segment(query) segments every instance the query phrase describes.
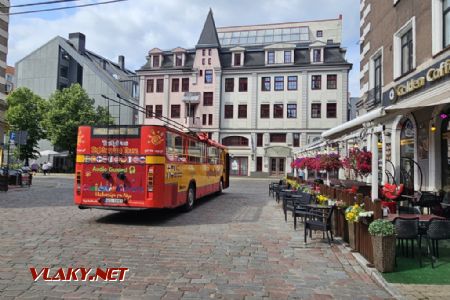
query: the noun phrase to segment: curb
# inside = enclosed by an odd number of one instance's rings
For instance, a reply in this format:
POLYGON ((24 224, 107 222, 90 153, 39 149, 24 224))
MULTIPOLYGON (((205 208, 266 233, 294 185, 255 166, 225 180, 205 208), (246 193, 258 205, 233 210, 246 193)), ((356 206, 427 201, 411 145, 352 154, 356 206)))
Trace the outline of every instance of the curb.
POLYGON ((349 251, 353 256, 360 266, 370 277, 372 279, 380 286, 386 290, 390 295, 396 299, 403 300, 401 299, 406 299, 400 292, 389 283, 385 280, 379 271, 374 268, 370 268, 366 265, 370 263, 358 252, 352 252, 351 248, 344 245, 344 243, 339 238, 340 242, 339 248, 341 248, 341 253, 343 248, 349 251))

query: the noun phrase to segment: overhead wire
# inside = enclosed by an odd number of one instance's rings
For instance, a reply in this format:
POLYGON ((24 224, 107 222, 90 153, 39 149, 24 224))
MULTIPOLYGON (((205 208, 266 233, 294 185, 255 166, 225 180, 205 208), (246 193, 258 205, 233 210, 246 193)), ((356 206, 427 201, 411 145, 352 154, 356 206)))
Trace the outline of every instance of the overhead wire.
POLYGON ((77 8, 93 6, 108 4, 110 4, 118 2, 129 1, 127 0, 112 0, 108 1, 94 3, 84 4, 70 6, 53 8, 42 9, 38 10, 34 10, 18 12, 6 12, 0 13, 0 15, 10 15, 8 16, 15 15, 28 14, 33 13, 37 13, 44 12, 61 10, 77 8))
POLYGON ((60 3, 69 2, 82 1, 80 0, 55 0, 51 1, 47 1, 41 2, 29 3, 13 5, 8 6, 8 8, 26 7, 31 6, 47 5, 60 3))

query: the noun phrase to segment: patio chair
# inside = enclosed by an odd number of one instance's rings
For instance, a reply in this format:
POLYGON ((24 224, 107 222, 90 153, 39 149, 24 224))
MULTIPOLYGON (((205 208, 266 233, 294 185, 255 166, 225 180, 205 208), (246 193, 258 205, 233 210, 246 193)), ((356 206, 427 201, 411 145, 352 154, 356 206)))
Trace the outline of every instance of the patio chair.
POLYGON ((336 206, 332 206, 325 214, 318 212, 305 212, 304 235, 304 242, 307 243, 307 234, 309 229, 310 238, 312 238, 312 231, 321 231, 325 233, 327 237, 329 245, 331 246, 331 241, 333 241, 332 226, 331 218, 334 210, 336 206), (329 239, 331 234, 331 240, 329 239), (330 235, 327 233, 330 232, 330 235))
POLYGON ((293 211, 294 225, 294 230, 296 230, 297 224, 297 218, 299 217, 305 219, 308 212, 308 210, 307 205, 311 203, 311 198, 312 200, 311 194, 305 193, 304 193, 302 198, 299 199, 293 211))
POLYGON ((298 205, 298 201, 303 197, 303 193, 301 192, 299 193, 294 193, 284 194, 283 201, 283 207, 285 219, 286 223, 287 221, 287 212, 289 211, 293 212, 295 208, 296 205, 298 205))
POLYGON ((277 189, 278 185, 278 183, 276 182, 271 182, 269 185, 269 196, 273 196, 274 198, 275 194, 275 190, 277 189))
POLYGON ((282 199, 282 195, 279 194, 283 192, 281 191, 288 188, 288 186, 286 185, 281 185, 279 184, 275 190, 275 198, 277 203, 282 199))
POLYGON ((431 250, 432 267, 433 269, 436 258, 439 258, 439 254, 438 241, 441 240, 450 240, 450 220, 446 220, 434 218, 430 220, 427 232, 427 242, 429 251, 431 250), (429 246, 431 241, 431 247, 429 246))
MULTIPOLYGON (((395 228, 397 241, 401 243, 402 253, 404 253, 404 246, 403 242, 406 241, 406 256, 408 256, 408 247, 409 241, 411 241, 412 247, 412 257, 414 257, 414 241, 416 240, 418 244, 419 248, 419 263, 420 267, 422 266, 421 255, 421 236, 419 230, 419 218, 406 218, 396 217, 394 221, 395 228)), ((398 253, 397 248, 395 258, 396 259, 398 253)), ((399 247, 398 242, 396 248, 399 247)))

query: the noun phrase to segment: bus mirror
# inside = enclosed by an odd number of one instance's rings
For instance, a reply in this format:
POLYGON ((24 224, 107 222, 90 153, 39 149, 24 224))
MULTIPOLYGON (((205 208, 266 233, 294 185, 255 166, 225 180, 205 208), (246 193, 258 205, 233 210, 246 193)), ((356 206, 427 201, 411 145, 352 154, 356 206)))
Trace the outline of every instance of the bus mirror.
POLYGON ((126 178, 126 176, 124 172, 122 171, 118 173, 117 176, 120 180, 124 181, 126 178))
POLYGON ((104 172, 103 174, 102 172, 102 177, 107 180, 111 180, 111 178, 112 178, 110 173, 108 172, 104 172))

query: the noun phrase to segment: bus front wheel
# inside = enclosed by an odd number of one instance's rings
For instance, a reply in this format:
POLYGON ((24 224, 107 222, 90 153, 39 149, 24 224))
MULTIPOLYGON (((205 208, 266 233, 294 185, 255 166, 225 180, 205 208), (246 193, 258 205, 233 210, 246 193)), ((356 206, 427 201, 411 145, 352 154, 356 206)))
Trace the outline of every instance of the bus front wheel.
POLYGON ((193 209, 194 204, 195 200, 195 188, 192 186, 194 185, 190 185, 187 193, 187 197, 186 202, 183 207, 183 211, 187 212, 193 209))

